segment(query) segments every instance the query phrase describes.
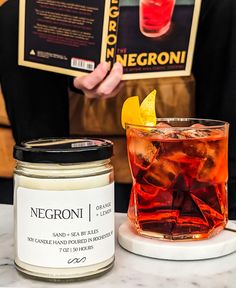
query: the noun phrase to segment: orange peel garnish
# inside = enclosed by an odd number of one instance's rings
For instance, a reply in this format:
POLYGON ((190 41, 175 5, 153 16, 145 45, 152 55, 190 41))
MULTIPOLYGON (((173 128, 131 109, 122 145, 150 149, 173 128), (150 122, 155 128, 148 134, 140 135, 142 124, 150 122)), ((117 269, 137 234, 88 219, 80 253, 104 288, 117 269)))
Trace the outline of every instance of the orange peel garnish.
POLYGON ((137 96, 133 96, 128 98, 127 98, 123 104, 121 115, 121 120, 122 126, 125 130, 125 123, 133 124, 142 125, 143 123, 140 112, 140 108, 139 97, 137 96))
POLYGON ((134 96, 127 98, 123 104, 122 110, 121 113, 121 120, 122 126, 125 130, 125 125, 126 123, 130 124, 141 125, 154 126, 156 123, 156 113, 155 106, 156 90, 154 90, 146 96, 140 106, 139 98, 138 96, 134 96))
POLYGON ((156 115, 155 104, 156 94, 156 90, 154 90, 146 96, 142 102, 140 106, 140 111, 141 117, 143 121, 144 125, 151 126, 155 125, 156 123, 156 115))

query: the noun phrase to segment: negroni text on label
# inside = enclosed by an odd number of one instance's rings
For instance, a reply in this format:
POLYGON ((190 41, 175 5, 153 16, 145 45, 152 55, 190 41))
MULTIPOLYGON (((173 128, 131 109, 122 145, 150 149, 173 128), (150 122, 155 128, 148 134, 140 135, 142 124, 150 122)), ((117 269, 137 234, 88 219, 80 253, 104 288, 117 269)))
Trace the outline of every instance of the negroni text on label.
POLYGON ((64 210, 58 209, 52 209, 36 208, 30 207, 30 217, 34 217, 44 219, 66 219, 83 218, 83 208, 71 209, 62 209, 64 210))

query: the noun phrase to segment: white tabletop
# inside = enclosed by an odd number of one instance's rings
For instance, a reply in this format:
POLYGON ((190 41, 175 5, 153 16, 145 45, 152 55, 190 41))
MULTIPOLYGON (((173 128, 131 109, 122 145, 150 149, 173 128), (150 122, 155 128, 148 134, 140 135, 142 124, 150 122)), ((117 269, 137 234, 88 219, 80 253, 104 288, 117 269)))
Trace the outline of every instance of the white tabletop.
MULTIPOLYGON (((14 266, 13 255, 13 206, 5 205, 0 204, 0 287, 69 287, 79 287, 88 288, 92 287, 113 288, 151 287, 176 288, 180 287, 185 288, 199 287, 206 288, 227 288, 236 287, 236 253, 231 254, 223 257, 209 260, 193 261, 174 261, 160 260, 139 256, 126 251, 117 244, 116 247, 116 258, 114 267, 107 273, 100 277, 80 282, 66 283, 62 284, 41 282, 36 280, 27 279, 17 272, 14 266)), ((126 214, 116 214, 116 230, 126 219, 126 214)))

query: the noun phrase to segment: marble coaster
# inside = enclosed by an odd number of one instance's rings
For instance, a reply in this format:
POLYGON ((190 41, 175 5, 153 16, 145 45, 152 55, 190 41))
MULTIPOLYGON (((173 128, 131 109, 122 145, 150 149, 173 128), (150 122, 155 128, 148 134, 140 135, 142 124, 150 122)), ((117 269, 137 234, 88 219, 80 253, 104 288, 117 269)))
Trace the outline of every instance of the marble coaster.
MULTIPOLYGON (((236 233, 228 230, 224 230, 217 235, 212 238, 204 240, 194 241, 174 242, 162 240, 153 239, 144 237, 137 234, 130 229, 129 222, 125 221, 119 228, 118 233, 118 241, 121 246, 132 253, 148 257, 160 259, 171 260, 196 260, 216 258, 232 253, 236 250, 236 233)), ((236 224, 231 221, 230 220, 227 226, 228 228, 236 230, 236 224)))

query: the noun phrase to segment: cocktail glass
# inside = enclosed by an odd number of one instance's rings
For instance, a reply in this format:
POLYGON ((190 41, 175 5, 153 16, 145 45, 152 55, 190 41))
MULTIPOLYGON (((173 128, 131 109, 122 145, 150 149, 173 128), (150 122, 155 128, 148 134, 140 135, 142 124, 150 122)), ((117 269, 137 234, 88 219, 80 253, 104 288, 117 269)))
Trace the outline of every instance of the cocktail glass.
POLYGON ((223 121, 188 118, 165 118, 157 120, 157 125, 152 127, 137 125, 126 124, 127 145, 129 162, 133 179, 133 185, 131 193, 128 214, 131 225, 139 234, 150 237, 154 237, 165 240, 195 240, 209 238, 223 230, 228 220, 227 197, 228 159, 228 134, 229 124, 223 121))
POLYGON ((140 4, 139 9, 140 9, 139 16, 139 20, 140 30, 145 36, 150 37, 158 37, 164 34, 169 30, 172 16, 175 4, 175 0, 140 0, 140 4))

